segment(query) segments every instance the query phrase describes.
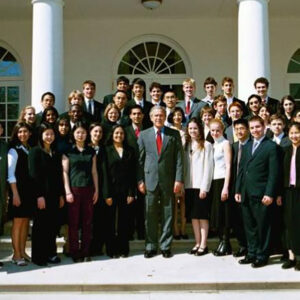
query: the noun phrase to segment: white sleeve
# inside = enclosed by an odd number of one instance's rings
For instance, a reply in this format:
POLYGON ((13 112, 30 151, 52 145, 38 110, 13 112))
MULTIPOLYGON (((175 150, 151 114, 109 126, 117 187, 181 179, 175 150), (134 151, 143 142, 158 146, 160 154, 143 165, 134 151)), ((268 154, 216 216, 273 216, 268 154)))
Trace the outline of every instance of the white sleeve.
POLYGON ((7 179, 9 183, 16 183, 16 180, 15 173, 18 157, 18 155, 15 149, 11 148, 8 152, 8 179, 7 179))

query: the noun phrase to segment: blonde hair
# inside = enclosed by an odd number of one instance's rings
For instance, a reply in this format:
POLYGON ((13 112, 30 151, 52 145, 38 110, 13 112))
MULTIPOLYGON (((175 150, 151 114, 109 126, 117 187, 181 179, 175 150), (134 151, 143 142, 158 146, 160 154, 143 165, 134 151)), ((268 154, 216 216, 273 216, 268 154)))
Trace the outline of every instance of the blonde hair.
POLYGON ((119 115, 118 119, 120 119, 121 114, 119 109, 115 103, 109 103, 105 109, 104 113, 104 117, 107 121, 108 119, 108 114, 111 109, 116 109, 119 115))
POLYGON ((24 117, 27 110, 31 109, 35 112, 33 113, 36 114, 36 111, 34 107, 32 106, 25 106, 21 111, 18 119, 18 123, 22 122, 26 122, 25 121, 24 117))
POLYGON ((215 119, 212 119, 209 123, 209 128, 210 128, 212 124, 216 124, 220 125, 220 126, 223 132, 225 128, 225 127, 224 123, 219 119, 213 118, 215 119))
POLYGON ((183 85, 187 85, 185 84, 192 85, 195 89, 196 87, 196 83, 194 79, 192 78, 188 78, 184 80, 182 84, 183 85))
POLYGON ((78 90, 74 90, 72 91, 71 91, 68 97, 68 101, 70 105, 72 99, 76 97, 77 97, 81 98, 84 103, 84 96, 82 92, 78 90))

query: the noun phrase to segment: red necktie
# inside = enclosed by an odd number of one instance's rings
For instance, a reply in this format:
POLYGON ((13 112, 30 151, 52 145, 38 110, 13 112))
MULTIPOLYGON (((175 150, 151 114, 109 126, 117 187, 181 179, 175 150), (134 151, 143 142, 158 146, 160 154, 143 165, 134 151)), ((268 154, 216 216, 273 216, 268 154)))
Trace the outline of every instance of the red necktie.
POLYGON ((160 130, 157 131, 156 140, 157 149, 159 156, 161 153, 162 144, 162 140, 161 131, 160 130))
POLYGON ((190 114, 190 100, 187 101, 186 111, 186 115, 190 114))
POLYGON ((139 137, 140 133, 140 129, 138 128, 135 129, 135 134, 137 138, 139 137))

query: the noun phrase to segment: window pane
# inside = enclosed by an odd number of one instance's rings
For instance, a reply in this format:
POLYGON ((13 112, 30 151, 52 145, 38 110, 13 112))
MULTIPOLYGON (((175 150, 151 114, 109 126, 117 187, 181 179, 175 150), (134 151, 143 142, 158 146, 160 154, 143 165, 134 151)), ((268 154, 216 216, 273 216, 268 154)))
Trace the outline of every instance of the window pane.
POLYGON ((300 49, 298 49, 293 55, 289 63, 288 68, 288 73, 299 73, 300 71, 300 49))
POLYGON ((186 73, 186 71, 185 66, 183 62, 179 62, 181 63, 178 63, 175 65, 171 67, 171 70, 172 74, 182 74, 186 73))
POLYGON ((0 87, 0 102, 5 102, 5 87, 0 87))
POLYGON ((14 127, 16 123, 16 121, 11 121, 7 122, 7 136, 10 137, 12 133, 14 127))
POLYGON ((7 102, 19 102, 19 87, 15 86, 16 87, 7 87, 7 102))
POLYGON ((1 47, 0 48, 0 59, 2 59, 2 58, 7 51, 5 48, 1 47))
POLYGON ((146 55, 144 47, 144 46, 143 42, 142 44, 140 44, 132 48, 132 49, 140 59, 144 58, 146 55))
POLYGON ((16 119, 18 118, 19 110, 19 104, 8 104, 7 107, 7 119, 16 119))
POLYGON ((122 62, 119 64, 118 73, 119 74, 132 74, 133 68, 122 62))
POLYGON ((290 95, 296 99, 300 99, 300 84, 290 84, 290 95))
POLYGON ((147 48, 148 56, 155 56, 158 43, 156 42, 147 42, 146 44, 147 48))
POLYGON ((176 85, 172 85, 172 89, 175 90, 176 93, 179 100, 183 100, 184 98, 184 94, 182 89, 182 85, 180 84, 176 85))
POLYGON ((122 59, 122 61, 124 61, 132 65, 136 65, 134 64, 138 63, 138 60, 131 51, 130 51, 126 53, 122 59))
POLYGON ((167 55, 171 48, 168 46, 164 44, 160 44, 158 54, 159 55, 156 55, 162 59, 167 55))
POLYGON ((0 104, 0 119, 6 119, 6 116, 5 113, 6 115, 5 110, 5 104, 0 104))

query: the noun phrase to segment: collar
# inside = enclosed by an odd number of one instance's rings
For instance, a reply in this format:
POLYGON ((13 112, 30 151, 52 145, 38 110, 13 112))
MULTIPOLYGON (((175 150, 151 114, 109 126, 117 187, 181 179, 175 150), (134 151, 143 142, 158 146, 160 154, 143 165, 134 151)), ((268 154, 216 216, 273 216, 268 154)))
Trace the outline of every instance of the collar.
MULTIPOLYGON (((160 130, 162 135, 163 133, 164 135, 164 131, 165 127, 163 126, 160 130)), ((154 126, 155 135, 157 135, 158 127, 157 129, 154 125, 153 128, 154 126)))
POLYGON ((260 144, 265 137, 265 135, 264 135, 258 140, 257 141, 254 137, 253 142, 253 143, 258 142, 260 144))
POLYGON ((250 139, 249 136, 244 142, 240 142, 239 140, 239 145, 240 143, 243 147, 246 143, 247 145, 247 143, 250 139))

